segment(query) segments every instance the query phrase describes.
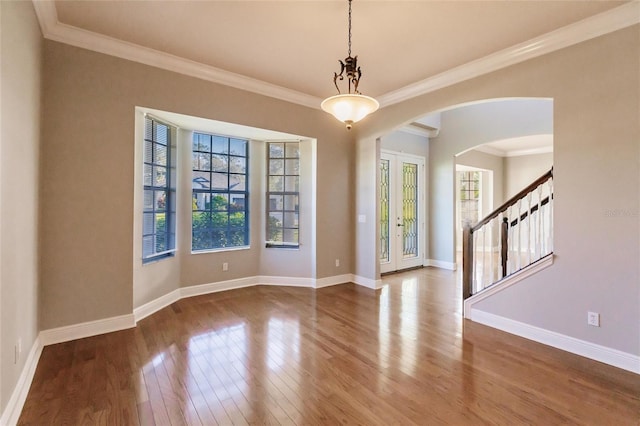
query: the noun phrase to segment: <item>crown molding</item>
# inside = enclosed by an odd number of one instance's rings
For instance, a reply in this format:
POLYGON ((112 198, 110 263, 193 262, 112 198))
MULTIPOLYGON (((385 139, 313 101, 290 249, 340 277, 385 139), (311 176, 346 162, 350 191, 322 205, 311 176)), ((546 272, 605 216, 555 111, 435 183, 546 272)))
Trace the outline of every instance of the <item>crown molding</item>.
POLYGON ((415 123, 410 123, 400 128, 399 131, 406 133, 415 135, 427 138, 433 138, 437 137, 439 133, 439 129, 437 129, 414 122, 415 123))
POLYGON ((471 149, 470 151, 479 151, 488 154, 501 157, 505 157, 507 156, 507 152, 487 145, 481 145, 471 149))
MULTIPOLYGON (((152 66, 224 85, 293 103, 320 110, 321 98, 234 73, 145 47, 72 26, 59 22, 54 1, 32 0, 38 18, 43 36, 47 39, 152 66)), ((377 98, 381 107, 392 105, 485 74, 606 34, 622 29, 640 22, 640 2, 633 1, 623 5, 479 59, 465 64, 383 95, 377 98)))
POLYGON ((553 146, 546 147, 537 148, 508 151, 505 155, 505 157, 514 157, 532 155, 540 154, 553 153, 553 146))
POLYGON ((536 148, 527 149, 513 150, 506 151, 499 149, 486 145, 482 145, 471 149, 473 150, 497 156, 510 158, 514 157, 532 155, 549 153, 553 153, 553 146, 549 146, 536 148))
POLYGON ((640 22, 640 2, 633 1, 569 25, 471 62, 462 65, 421 81, 409 85, 378 97, 381 108, 408 100, 497 70, 565 48, 630 26, 640 22))
POLYGON ((47 39, 152 66, 258 94, 313 108, 320 109, 321 99, 310 95, 207 65, 159 51, 65 24, 58 21, 55 5, 54 1, 41 1, 33 0, 34 5, 43 35, 47 39))

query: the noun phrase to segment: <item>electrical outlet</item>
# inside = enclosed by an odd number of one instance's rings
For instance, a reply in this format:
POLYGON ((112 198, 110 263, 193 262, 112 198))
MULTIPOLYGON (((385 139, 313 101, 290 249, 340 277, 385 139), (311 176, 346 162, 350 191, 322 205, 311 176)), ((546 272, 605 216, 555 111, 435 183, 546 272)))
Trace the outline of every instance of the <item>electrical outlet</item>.
POLYGON ((228 271, 228 263, 226 262, 225 261, 222 265, 222 270, 224 271, 228 271))
POLYGON ((588 325, 598 327, 600 327, 600 314, 595 312, 588 312, 588 325))
POLYGON ((341 260, 337 259, 335 261, 335 266, 338 267, 340 266, 340 261, 341 260))

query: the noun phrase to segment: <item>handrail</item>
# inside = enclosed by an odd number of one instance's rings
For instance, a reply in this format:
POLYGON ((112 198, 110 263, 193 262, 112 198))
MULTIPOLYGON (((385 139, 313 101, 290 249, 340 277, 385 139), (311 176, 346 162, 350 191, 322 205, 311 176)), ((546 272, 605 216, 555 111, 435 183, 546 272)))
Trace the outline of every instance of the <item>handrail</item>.
POLYGON ((471 233, 475 232, 495 218, 501 213, 510 207, 514 205, 522 198, 541 184, 553 177, 553 166, 550 170, 512 197, 475 225, 471 227, 471 233))
MULTIPOLYGON (((517 245, 515 249, 511 248, 511 227, 518 226, 546 205, 551 206, 554 198, 552 182, 550 186, 548 195, 542 198, 542 190, 541 186, 553 180, 553 167, 473 226, 468 222, 463 226, 462 245, 462 286, 463 300, 468 298, 475 292, 486 288, 496 282, 494 275, 497 266, 497 273, 498 281, 527 266, 521 264, 522 258, 518 253, 510 263, 511 250, 522 251, 521 241, 522 237, 521 228, 514 236, 517 245), (475 252, 475 236, 477 231, 484 228, 502 215, 499 227, 499 263, 494 266, 493 251, 495 247, 496 235, 493 231, 494 227, 490 227, 489 238, 490 249, 488 266, 485 259, 486 255, 485 233, 482 231, 482 245, 479 261, 482 265, 482 277, 476 277, 475 252), (539 195, 532 207, 530 197, 528 203, 520 203, 536 190, 539 195), (484 278, 485 271, 490 271, 488 281, 484 278), (481 287, 474 290, 476 281, 481 287)), ((529 252, 528 259, 530 265, 533 259, 531 249, 531 225, 536 227, 534 246, 535 256, 549 254, 550 247, 547 245, 552 234, 552 227, 549 235, 545 236, 544 231, 537 231, 541 227, 552 226, 552 217, 546 219, 539 214, 534 225, 529 221, 524 235, 526 248, 529 252)))

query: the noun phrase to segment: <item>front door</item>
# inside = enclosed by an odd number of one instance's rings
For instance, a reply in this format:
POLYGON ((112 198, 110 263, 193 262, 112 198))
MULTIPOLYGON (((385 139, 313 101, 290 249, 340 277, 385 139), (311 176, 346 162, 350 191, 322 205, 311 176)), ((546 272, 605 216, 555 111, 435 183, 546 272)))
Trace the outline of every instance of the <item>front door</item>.
POLYGON ((424 249, 424 158, 397 153, 383 151, 381 155, 380 168, 380 249, 379 257, 381 273, 391 272, 423 265, 424 249))

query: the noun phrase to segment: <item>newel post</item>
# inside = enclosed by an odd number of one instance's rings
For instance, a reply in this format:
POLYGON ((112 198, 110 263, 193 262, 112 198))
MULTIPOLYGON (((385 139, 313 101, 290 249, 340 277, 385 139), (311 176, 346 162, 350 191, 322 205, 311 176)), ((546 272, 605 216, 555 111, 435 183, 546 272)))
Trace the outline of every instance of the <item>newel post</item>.
POLYGON ((471 228, 471 223, 468 221, 463 224, 462 247, 462 281, 463 301, 471 296, 473 272, 473 234, 471 228))

